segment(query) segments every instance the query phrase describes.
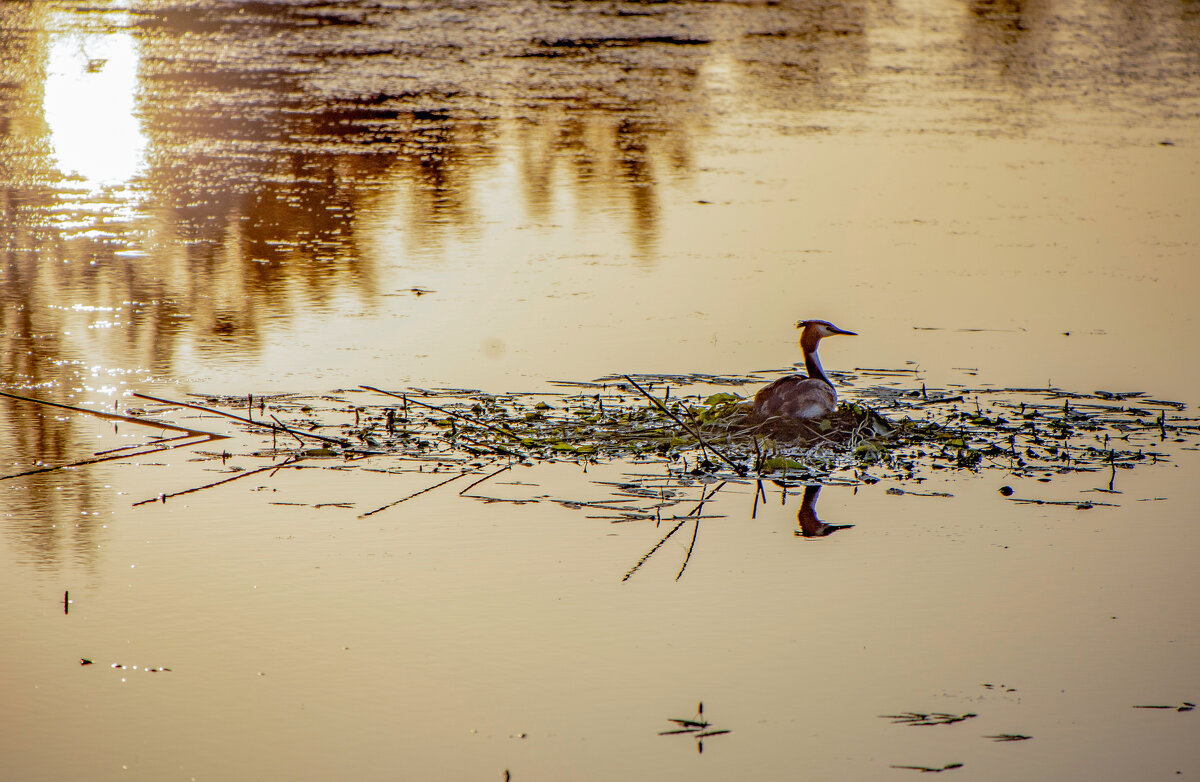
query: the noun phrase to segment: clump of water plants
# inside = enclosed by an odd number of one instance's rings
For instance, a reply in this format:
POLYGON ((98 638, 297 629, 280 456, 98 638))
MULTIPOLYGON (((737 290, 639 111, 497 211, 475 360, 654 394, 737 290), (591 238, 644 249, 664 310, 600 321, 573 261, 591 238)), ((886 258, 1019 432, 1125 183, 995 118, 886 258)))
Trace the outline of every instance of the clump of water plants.
POLYGON ((808 483, 860 485, 889 480, 889 493, 946 496, 899 487, 906 483, 918 484, 940 471, 974 473, 995 469, 1007 479, 1031 478, 1045 482, 1069 473, 1100 473, 1107 482, 1082 499, 1049 500, 1017 496, 1007 483, 998 489, 1011 502, 1069 505, 1082 510, 1106 505, 1119 471, 1167 460, 1173 445, 1192 449, 1200 445, 1200 421, 1185 416, 1185 405, 1135 392, 1073 392, 1057 388, 925 387, 912 370, 861 370, 836 375, 844 400, 836 413, 823 419, 796 421, 755 416, 743 387, 762 385, 764 376, 619 375, 588 382, 556 382, 557 392, 493 393, 468 389, 383 389, 367 385, 318 395, 200 396, 189 402, 137 394, 144 406, 120 414, 71 409, 171 433, 70 464, 36 467, 37 472, 144 455, 170 448, 193 447, 205 458, 219 459, 226 476, 207 485, 145 497, 140 505, 287 468, 366 468, 390 473, 435 472, 472 485, 513 466, 552 462, 614 467, 628 476, 614 486, 621 499, 600 504, 564 501, 571 506, 610 510, 614 520, 662 519, 662 509, 679 502, 697 502, 695 515, 701 512, 706 496, 694 497, 687 486, 732 483, 769 479, 785 487, 808 483), (237 432, 216 426, 220 420, 235 420, 237 432), (187 425, 162 423, 187 412, 187 425), (203 450, 219 440, 219 451, 203 450))
POLYGON ((883 477, 918 480, 931 471, 1001 469, 1016 476, 1122 469, 1167 458, 1157 446, 1169 438, 1194 442, 1200 433, 1196 420, 1179 417, 1186 406, 1136 393, 1078 393, 1055 389, 957 388, 939 391, 905 386, 906 376, 892 370, 887 384, 869 385, 872 369, 858 375, 843 372, 839 378, 848 398, 831 417, 803 420, 757 417, 737 387, 761 381, 753 376, 622 375, 587 383, 562 383, 564 393, 495 394, 465 389, 382 389, 366 385, 321 396, 206 397, 204 406, 181 402, 240 420, 246 427, 270 436, 261 453, 289 451, 297 458, 393 456, 444 463, 503 459, 524 462, 571 460, 585 464, 618 460, 663 460, 690 472, 728 478, 782 474, 798 479, 823 480, 832 477, 869 484, 883 477), (219 411, 221 407, 244 410, 244 415, 219 411))

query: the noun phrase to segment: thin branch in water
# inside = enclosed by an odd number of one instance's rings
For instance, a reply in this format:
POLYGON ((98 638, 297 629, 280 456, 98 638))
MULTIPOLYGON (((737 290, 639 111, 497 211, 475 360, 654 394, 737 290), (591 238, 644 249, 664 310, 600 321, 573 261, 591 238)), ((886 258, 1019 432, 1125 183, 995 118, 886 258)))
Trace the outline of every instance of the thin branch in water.
MULTIPOLYGON (((157 438, 145 443, 126 445, 93 453, 94 456, 107 456, 111 454, 116 454, 121 451, 128 451, 153 446, 168 449, 176 448, 184 444, 168 446, 165 444, 176 442, 182 440, 189 440, 199 435, 185 434, 167 438, 157 438)), ((208 442, 212 439, 226 439, 225 435, 218 435, 214 437, 205 436, 205 440, 198 440, 197 444, 208 442)))
POLYGON ((711 492, 705 495, 702 489, 702 495, 696 507, 691 510, 687 515, 688 516, 696 515, 699 516, 706 501, 711 500, 712 497, 726 485, 727 481, 722 481, 711 492))
POLYGON ((304 442, 296 433, 286 426, 272 413, 270 416, 278 425, 281 429, 294 437, 303 448, 304 442))
MULTIPOLYGON (((704 438, 694 429, 684 422, 667 408, 655 397, 648 392, 629 376, 622 376, 662 411, 678 424, 692 434, 702 444, 706 444, 704 438)), ((710 444, 707 444, 708 448, 734 469, 737 474, 741 475, 745 474, 745 468, 732 460, 721 451, 710 444)))
POLYGON ((88 465, 149 454, 159 451, 200 444, 228 438, 228 436, 174 425, 54 402, 0 391, 0 395, 21 401, 83 413, 106 420, 121 421, 153 428, 164 429, 183 433, 174 437, 157 439, 147 444, 125 446, 95 453, 94 457, 56 466, 42 467, 0 477, 3 480, 68 468, 88 465), (117 453, 137 448, 147 449, 128 453, 117 453))
POLYGON ((300 460, 290 458, 279 465, 270 465, 239 473, 230 477, 200 486, 176 492, 163 494, 133 503, 133 507, 160 501, 165 501, 166 499, 196 492, 211 488, 269 470, 276 471, 300 460))
POLYGON ((1081 509, 1089 509, 1094 506, 1116 507, 1120 507, 1120 504, 1089 500, 1075 501, 1051 500, 1045 500, 1014 497, 1007 497, 1011 501, 1020 504, 1053 505, 1056 506, 1072 506, 1081 509))
POLYGON ((703 517, 701 512, 706 501, 710 499, 727 483, 723 481, 706 495, 702 492, 702 496, 697 505, 683 517, 679 518, 679 522, 650 549, 623 577, 621 581, 627 581, 654 553, 690 519, 695 518, 696 529, 685 560, 675 580, 680 578, 690 558, 695 543, 699 522, 703 517))
POLYGON ((694 526, 693 535, 691 540, 684 560, 674 580, 678 581, 682 576, 691 558, 698 535, 700 520, 698 517, 694 522, 694 526))
POLYGON ((478 485, 503 472, 511 468, 511 463, 475 481, 459 492, 459 495, 465 495, 466 492, 478 485))
POLYGON ((53 466, 42 467, 4 476, 0 476, 0 480, 5 480, 65 469, 130 458, 193 445, 199 445, 210 441, 210 438, 192 440, 190 435, 183 438, 171 438, 145 446, 146 450, 124 453, 115 453, 53 466), (188 442, 175 442, 177 439, 186 439, 188 442), (159 444, 166 442, 174 442, 172 445, 159 444))
POLYGON ((473 472, 462 472, 457 475, 409 495, 383 506, 367 512, 360 515, 359 518, 364 518, 375 514, 426 493, 467 475, 474 474, 473 472))
POLYGON ((442 414, 456 418, 497 433, 503 436, 518 440, 522 439, 511 431, 482 422, 478 421, 458 412, 408 398, 407 395, 398 394, 374 387, 365 385, 361 385, 358 387, 403 400, 406 405, 410 403, 431 409, 442 414))
POLYGON ((922 407, 937 404, 956 402, 964 400, 964 395, 958 395, 936 398, 912 404, 911 407, 922 407))
MULTIPOLYGON (((196 436, 206 436, 212 439, 227 439, 228 435, 220 435, 208 432, 166 423, 99 411, 46 400, 23 396, 7 392, 0 391, 0 396, 47 406, 85 413, 97 417, 109 420, 123 421, 140 425, 187 433, 196 436)), ((142 396, 137 393, 133 396, 142 396)))
POLYGON ((674 533, 679 530, 688 519, 685 517, 652 547, 623 577, 622 581, 628 581, 629 579, 674 533))
POLYGON ((765 491, 763 487, 762 478, 756 480, 755 491, 754 506, 753 504, 751 519, 755 519, 760 498, 760 496, 765 503, 766 499, 765 491))
MULTIPOLYGON (((256 421, 252 419, 220 410, 191 403, 166 399, 138 393, 131 394, 136 397, 165 404, 179 406, 197 410, 221 416, 259 427, 280 431, 276 425, 261 421, 256 421)), ((345 448, 352 447, 350 443, 342 439, 306 432, 295 433, 285 428, 284 431, 306 437, 338 445, 345 448)))

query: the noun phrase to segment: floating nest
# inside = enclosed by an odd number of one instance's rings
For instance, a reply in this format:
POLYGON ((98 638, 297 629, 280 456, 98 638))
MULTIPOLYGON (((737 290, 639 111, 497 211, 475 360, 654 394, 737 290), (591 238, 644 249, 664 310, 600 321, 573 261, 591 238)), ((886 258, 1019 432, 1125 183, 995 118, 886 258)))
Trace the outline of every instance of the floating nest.
POLYGON ((532 394, 491 394, 467 389, 415 389, 392 391, 366 386, 321 396, 205 397, 206 405, 153 400, 188 405, 236 419, 271 436, 258 453, 267 455, 289 450, 297 458, 391 456, 446 465, 502 459, 526 462, 569 459, 583 463, 649 459, 666 460, 694 474, 734 477, 783 473, 798 479, 874 482, 881 477, 915 479, 923 469, 1004 469, 1014 473, 1092 471, 1167 458, 1155 445, 1170 439, 1196 444, 1197 420, 1179 416, 1186 406, 1136 393, 1076 393, 1053 388, 1031 389, 966 388, 943 390, 914 389, 900 370, 887 371, 888 385, 864 385, 872 369, 858 374, 842 373, 837 380, 852 399, 827 418, 802 421, 754 416, 749 400, 728 388, 763 381, 755 376, 620 376, 589 383, 560 383, 572 392, 532 394), (245 416, 219 411, 219 407, 244 409, 245 416))
POLYGON ((801 449, 825 446, 852 450, 865 443, 892 437, 898 430, 897 426, 875 410, 860 404, 844 403, 831 415, 816 419, 800 419, 783 416, 764 417, 754 413, 752 403, 736 398, 722 399, 733 395, 723 394, 705 400, 705 407, 689 411, 703 421, 695 433, 706 441, 720 442, 738 450, 748 447, 758 448, 760 443, 776 448, 801 449))

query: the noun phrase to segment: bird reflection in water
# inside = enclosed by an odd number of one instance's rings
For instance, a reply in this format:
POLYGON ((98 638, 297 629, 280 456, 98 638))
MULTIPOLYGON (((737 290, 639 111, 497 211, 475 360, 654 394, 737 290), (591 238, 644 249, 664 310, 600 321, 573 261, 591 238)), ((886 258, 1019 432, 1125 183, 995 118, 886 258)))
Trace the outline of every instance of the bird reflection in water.
POLYGON ((854 525, 829 524, 822 521, 818 518, 816 511, 816 504, 821 488, 820 484, 806 486, 801 507, 798 513, 798 527, 793 533, 799 538, 825 537, 837 531, 853 527, 854 525))
MULTIPOLYGON (((675 577, 677 581, 684 575, 695 549, 702 519, 723 518, 723 516, 703 516, 704 505, 727 483, 722 482, 710 491, 705 490, 696 506, 685 516, 674 518, 678 522, 658 539, 655 543, 623 576, 622 581, 628 581, 677 532, 688 522, 692 522, 692 536, 682 563, 675 577)), ((816 504, 822 485, 806 485, 798 519, 798 528, 793 532, 796 537, 813 538, 825 537, 837 531, 854 527, 849 524, 832 524, 821 521, 816 514, 816 504)), ((755 486, 755 503, 750 518, 757 518, 760 497, 765 499, 763 483, 760 479, 755 486)), ((787 498, 787 486, 781 482, 775 481, 784 490, 783 499, 787 498)))

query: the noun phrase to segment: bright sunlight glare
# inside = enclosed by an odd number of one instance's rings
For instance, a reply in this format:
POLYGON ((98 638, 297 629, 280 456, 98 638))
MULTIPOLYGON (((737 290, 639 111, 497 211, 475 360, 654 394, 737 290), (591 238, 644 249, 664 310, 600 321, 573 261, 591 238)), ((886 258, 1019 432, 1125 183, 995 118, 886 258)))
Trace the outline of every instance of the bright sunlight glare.
POLYGON ((45 89, 45 113, 60 170, 65 175, 83 178, 89 188, 117 185, 131 180, 141 162, 146 142, 134 112, 137 71, 137 56, 133 38, 128 33, 116 32, 99 35, 69 32, 57 36, 50 44, 50 60, 45 89))

